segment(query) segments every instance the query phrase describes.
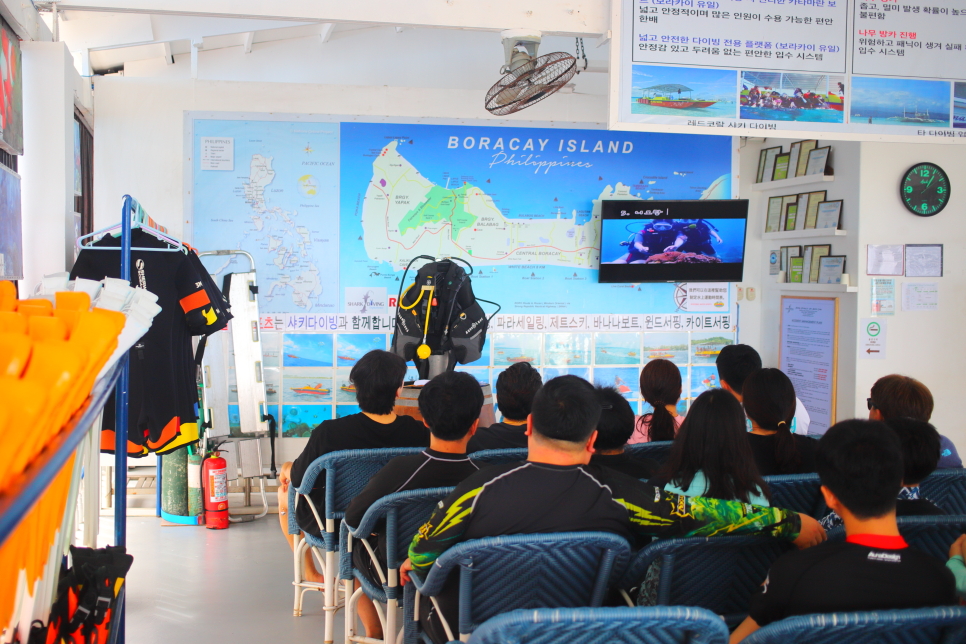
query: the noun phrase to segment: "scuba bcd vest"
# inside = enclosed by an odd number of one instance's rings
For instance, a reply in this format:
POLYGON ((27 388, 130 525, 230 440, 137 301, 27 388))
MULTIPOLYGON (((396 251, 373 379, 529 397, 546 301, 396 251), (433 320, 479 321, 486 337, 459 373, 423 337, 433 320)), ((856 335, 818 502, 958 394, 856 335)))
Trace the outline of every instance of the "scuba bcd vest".
MULTIPOLYGON (((481 356, 489 321, 473 293, 469 274, 451 258, 426 263, 418 271, 414 282, 398 298, 392 347, 392 352, 408 361, 413 360, 419 365, 417 348, 425 342, 436 356, 449 352, 455 361, 464 364, 478 360, 481 356)), ((407 276, 404 272, 403 285, 407 276)), ((421 257, 431 260, 435 258, 421 257)))

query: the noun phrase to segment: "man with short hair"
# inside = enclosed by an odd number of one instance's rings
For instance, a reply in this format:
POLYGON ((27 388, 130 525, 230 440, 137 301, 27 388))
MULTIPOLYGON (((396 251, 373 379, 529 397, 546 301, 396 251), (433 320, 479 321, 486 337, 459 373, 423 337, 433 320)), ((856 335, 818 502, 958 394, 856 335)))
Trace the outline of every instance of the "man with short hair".
POLYGON ((527 446, 526 423, 534 396, 543 384, 540 373, 527 362, 512 364, 497 377, 496 388, 496 397, 499 410, 503 416, 503 421, 480 429, 468 445, 468 452, 496 449, 523 448, 527 446))
MULTIPOLYGON (((743 401, 743 384, 748 375, 762 368, 762 361, 759 352, 749 345, 739 344, 724 346, 715 360, 721 387, 735 396, 739 402, 743 401)), ((796 396, 796 407, 792 430, 795 433, 803 436, 808 434, 810 423, 810 416, 800 399, 796 396)))
MULTIPOLYGON (((489 467, 463 481, 420 529, 409 548, 409 559, 401 566, 402 579, 407 582, 409 569, 425 573, 445 550, 465 540, 508 534, 606 530, 633 541, 636 537, 704 536, 764 532, 807 546, 824 540, 824 532, 814 519, 789 511, 699 497, 685 497, 667 493, 613 470, 588 464, 594 451, 601 406, 592 384, 570 374, 549 380, 534 397, 526 431, 529 452, 527 461, 489 467)), ((454 624, 458 595, 455 575, 436 602, 422 602, 420 621, 435 642, 446 642, 445 631, 434 606, 438 603, 448 623, 454 624)))
MULTIPOLYGON (((429 448, 419 454, 399 456, 389 461, 351 502, 346 511, 345 522, 350 526, 359 526, 362 519, 371 506, 385 496, 407 490, 455 486, 480 469, 466 455, 467 443, 475 433, 484 399, 480 384, 471 374, 460 372, 446 372, 435 377, 421 389, 418 399, 420 414, 431 435, 429 448)), ((374 605, 364 594, 359 600, 358 609, 368 637, 382 639, 382 627, 374 605)), ((375 586, 381 584, 375 565, 366 548, 360 544, 353 551, 353 563, 375 586)), ((384 571, 386 566, 385 533, 381 527, 368 538, 384 571)))
POLYGON ((658 471, 660 464, 653 459, 633 456, 625 451, 625 446, 634 430, 635 414, 629 403, 615 387, 598 385, 595 389, 601 406, 600 418, 597 424, 597 436, 594 446, 595 452, 591 458, 591 464, 610 468, 637 479, 648 479, 658 471))
POLYGON ((731 634, 731 643, 736 644, 762 626, 794 615, 932 607, 956 603, 954 577, 941 561, 908 546, 900 534, 896 520, 896 497, 902 483, 903 460, 898 437, 879 421, 849 420, 833 425, 819 442, 816 463, 826 504, 844 519, 846 542, 828 543, 806 551, 786 553, 774 563, 761 589, 753 596, 748 618, 731 634))
MULTIPOLYGON (((280 524, 290 546, 294 548, 294 535, 288 534, 287 515, 289 510, 287 493, 289 485, 299 486, 308 467, 318 458, 331 452, 342 450, 402 447, 426 447, 430 442, 428 429, 412 417, 396 415, 393 411, 396 397, 400 393, 406 370, 406 362, 400 357, 387 351, 373 350, 364 355, 350 371, 350 380, 356 388, 356 396, 361 412, 344 417, 324 421, 315 428, 300 456, 293 462, 285 462, 280 469, 278 495, 280 524)), ((297 504, 296 519, 303 532, 320 535, 320 529, 307 503, 297 504)), ((309 496, 321 515, 325 504, 324 477, 320 476, 309 496)), ((315 567, 311 552, 307 549, 305 559, 305 580, 321 583, 324 579, 315 567)))
MULTIPOLYGON (((881 378, 874 383, 867 401, 870 420, 880 420, 888 422, 893 419, 906 417, 928 422, 934 410, 934 399, 929 389, 921 382, 913 378, 897 374, 891 374, 881 378)), ((940 458, 937 469, 960 468, 964 465, 952 440, 940 434, 941 445, 940 450, 940 458)))

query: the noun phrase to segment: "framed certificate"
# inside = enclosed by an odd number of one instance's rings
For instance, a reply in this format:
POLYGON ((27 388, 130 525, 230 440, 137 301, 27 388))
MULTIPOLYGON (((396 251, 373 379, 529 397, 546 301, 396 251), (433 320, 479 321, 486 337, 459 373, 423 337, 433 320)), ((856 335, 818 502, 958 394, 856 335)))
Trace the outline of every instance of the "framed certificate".
POLYGON ((772 179, 776 181, 788 178, 789 163, 790 153, 784 153, 776 156, 775 158, 774 173, 772 179))
POLYGON ((785 206, 784 225, 784 231, 794 231, 797 217, 797 203, 790 203, 785 206))
POLYGON ((823 284, 841 284, 843 279, 846 257, 844 256, 830 256, 832 255, 819 258, 819 270, 818 283, 823 284))
POLYGON ((788 178, 795 177, 797 171, 798 161, 800 157, 801 149, 801 141, 791 143, 790 149, 788 170, 787 174, 788 178))
POLYGON ((770 151, 777 149, 779 153, 782 148, 765 148, 760 151, 758 169, 757 173, 756 182, 759 183, 764 180, 764 171, 767 157, 770 151))
POLYGON ((805 176, 810 151, 818 147, 818 140, 805 140, 800 142, 800 150, 795 176, 805 176))
POLYGON ((806 263, 810 266, 803 274, 803 282, 810 283, 817 283, 819 275, 820 263, 821 258, 831 255, 831 245, 815 245, 810 247, 811 249, 810 257, 806 255, 806 263))
POLYGON ((818 204, 826 200, 827 191, 823 190, 800 195, 799 206, 799 212, 804 212, 803 223, 803 229, 813 229, 817 228, 818 204), (804 209, 801 197, 806 197, 804 209))
POLYGON ((779 196, 769 198, 766 218, 766 224, 765 233, 781 232, 782 218, 782 209, 783 197, 779 196))
POLYGON ((788 272, 788 259, 791 257, 797 257, 801 256, 802 246, 784 246, 780 248, 780 270, 788 272))
POLYGON ((819 148, 815 148, 809 152, 805 175, 824 175, 826 173, 831 145, 819 148))
POLYGON ((943 244, 906 244, 905 249, 905 277, 943 277, 943 244))
POLYGON ((821 229, 837 229, 839 225, 842 208, 843 200, 821 201, 817 205, 816 228, 821 229))
POLYGON ((775 163, 776 157, 781 153, 782 147, 778 146, 779 147, 769 148, 761 151, 764 156, 764 161, 759 178, 759 182, 764 182, 771 181, 774 173, 775 163))
POLYGON ((789 283, 802 283, 804 257, 795 257, 793 258, 789 258, 789 283))

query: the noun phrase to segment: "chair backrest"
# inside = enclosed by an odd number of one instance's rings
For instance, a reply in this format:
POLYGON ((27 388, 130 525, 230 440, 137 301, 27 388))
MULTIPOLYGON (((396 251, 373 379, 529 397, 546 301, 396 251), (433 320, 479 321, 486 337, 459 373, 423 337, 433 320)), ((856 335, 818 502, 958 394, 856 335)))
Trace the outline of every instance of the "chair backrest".
MULTIPOLYGON (((898 517, 897 522, 900 533, 910 546, 945 562, 948 558, 949 547, 961 534, 966 533, 966 516, 956 516, 930 515, 928 516, 916 516, 898 517)), ((828 531, 828 541, 844 541, 846 534, 843 526, 838 526, 828 531)))
POLYGON ((966 469, 947 469, 937 470, 920 484, 920 490, 922 495, 950 515, 966 515, 966 469))
POLYGON ((625 445, 625 453, 629 454, 635 457, 641 458, 643 457, 650 458, 662 464, 666 462, 670 454, 671 448, 673 441, 658 441, 654 442, 650 442, 625 445))
POLYGON ((821 484, 817 474, 796 474, 794 475, 776 475, 764 477, 771 494, 771 506, 793 510, 817 518, 823 517, 826 512, 824 499, 820 490, 821 484))
POLYGON ((471 640, 472 644, 598 644, 602 643, 613 644, 727 644, 729 633, 719 616, 701 608, 679 607, 652 607, 648 608, 587 608, 519 610, 497 616, 484 623, 475 631, 471 640))
POLYGON ((966 607, 950 607, 846 613, 816 614, 788 618, 765 626, 743 640, 742 644, 951 644, 966 641, 966 607))
POLYGON ((635 556, 619 584, 626 592, 641 586, 652 564, 659 563, 660 568, 655 599, 656 605, 681 605, 701 607, 723 616, 729 624, 733 625, 741 621, 747 613, 752 595, 766 577, 773 561, 792 548, 790 543, 768 536, 718 536, 714 537, 691 537, 656 541, 643 549, 635 556))
MULTIPOLYGON (((372 477, 390 461, 397 456, 420 453, 424 447, 359 450, 344 450, 328 453, 316 459, 307 469, 296 491, 300 494, 308 495, 315 486, 318 476, 325 471, 325 507, 322 515, 324 519, 339 520, 344 517, 345 511, 352 499, 362 491, 372 477)), ((327 532, 324 525, 322 531, 327 532)), ((334 533, 339 529, 336 525, 334 533)))
POLYGON ((430 570, 422 587, 424 594, 437 595, 451 572, 459 568, 459 633, 471 633, 478 625, 496 615, 520 608, 549 608, 596 607, 601 605, 612 582, 621 576, 630 558, 630 547, 626 540, 614 534, 601 532, 568 532, 544 534, 517 534, 466 541, 445 551, 430 570))
POLYGON ((483 450, 475 452, 469 454, 470 459, 479 464, 494 465, 498 465, 517 462, 526 460, 528 456, 528 448, 510 448, 504 449, 483 450))

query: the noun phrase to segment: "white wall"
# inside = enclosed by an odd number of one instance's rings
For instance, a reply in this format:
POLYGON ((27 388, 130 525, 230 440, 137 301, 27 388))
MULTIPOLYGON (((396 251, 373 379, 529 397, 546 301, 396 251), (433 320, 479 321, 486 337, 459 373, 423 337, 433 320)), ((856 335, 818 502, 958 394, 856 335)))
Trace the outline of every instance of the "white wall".
POLYGON ((76 72, 70 55, 64 43, 23 41, 22 46, 23 57, 24 153, 19 163, 19 170, 22 177, 22 201, 24 264, 24 279, 21 284, 21 292, 30 293, 43 275, 65 270, 67 263, 67 249, 73 240, 74 182, 74 103, 90 108, 91 102, 90 88, 76 72))
MULTIPOLYGON (((962 404, 966 376, 962 370, 962 322, 966 317, 966 256, 962 253, 966 243, 966 221, 962 218, 966 207, 966 147, 944 145, 863 143, 861 157, 861 230, 858 260, 862 268, 858 298, 860 317, 870 316, 871 279, 865 275, 866 244, 944 243, 944 274, 942 278, 896 278, 898 288, 904 282, 938 282, 940 286, 940 308, 938 312, 896 312, 895 316, 882 318, 887 324, 887 358, 883 360, 857 360, 855 406, 857 410, 865 410, 868 393, 875 380, 884 375, 898 373, 919 379, 932 390, 936 405, 932 420, 940 432, 952 439, 961 453, 966 452, 966 425, 963 421, 962 404), (909 167, 923 161, 935 162, 948 173, 952 187, 949 204, 939 215, 927 218, 915 216, 902 206, 899 196, 899 181, 909 167)), ((897 309, 901 309, 901 294, 897 292, 897 309)))

